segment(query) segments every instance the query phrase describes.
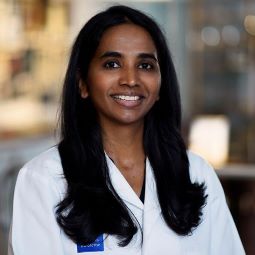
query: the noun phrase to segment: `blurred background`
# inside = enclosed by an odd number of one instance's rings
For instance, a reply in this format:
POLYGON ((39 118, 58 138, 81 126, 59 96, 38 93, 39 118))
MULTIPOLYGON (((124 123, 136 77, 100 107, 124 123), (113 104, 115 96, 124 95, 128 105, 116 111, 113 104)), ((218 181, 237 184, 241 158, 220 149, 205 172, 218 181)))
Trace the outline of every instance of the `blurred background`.
MULTIPOLYGON (((118 3, 135 7, 153 16, 161 26, 168 40, 180 83, 183 111, 183 134, 190 149, 205 157, 215 168, 223 185, 235 222, 248 255, 255 254, 255 54, 255 0, 171 0, 159 1, 148 0, 146 1, 119 1, 118 3)), ((62 83, 72 42, 82 25, 94 14, 115 2, 94 0, 0 0, 0 255, 5 255, 12 208, 12 196, 18 170, 28 160, 42 151, 57 143, 57 119, 62 83)))

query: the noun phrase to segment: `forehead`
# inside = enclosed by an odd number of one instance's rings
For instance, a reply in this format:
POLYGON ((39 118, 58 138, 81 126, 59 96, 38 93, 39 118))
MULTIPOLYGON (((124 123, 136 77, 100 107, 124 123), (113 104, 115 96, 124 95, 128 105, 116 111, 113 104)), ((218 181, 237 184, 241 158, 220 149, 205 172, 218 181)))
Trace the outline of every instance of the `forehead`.
POLYGON ((120 25, 114 26, 106 30, 103 34, 98 47, 97 52, 114 51, 127 52, 131 53, 140 52, 145 52, 156 53, 156 48, 151 36, 145 29, 137 25, 133 24, 122 24, 120 25))

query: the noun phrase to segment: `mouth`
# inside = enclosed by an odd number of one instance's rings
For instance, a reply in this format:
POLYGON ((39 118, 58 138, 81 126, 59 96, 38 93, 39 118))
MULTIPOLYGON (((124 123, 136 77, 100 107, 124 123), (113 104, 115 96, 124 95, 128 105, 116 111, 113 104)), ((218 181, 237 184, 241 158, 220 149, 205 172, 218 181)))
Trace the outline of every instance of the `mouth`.
POLYGON ((139 106, 142 102, 145 97, 141 95, 132 95, 116 94, 111 95, 111 96, 115 102, 122 106, 123 107, 127 108, 131 108, 139 106))
POLYGON ((118 100, 133 101, 137 101, 143 98, 142 96, 134 95, 135 96, 121 95, 112 95, 113 98, 118 100))

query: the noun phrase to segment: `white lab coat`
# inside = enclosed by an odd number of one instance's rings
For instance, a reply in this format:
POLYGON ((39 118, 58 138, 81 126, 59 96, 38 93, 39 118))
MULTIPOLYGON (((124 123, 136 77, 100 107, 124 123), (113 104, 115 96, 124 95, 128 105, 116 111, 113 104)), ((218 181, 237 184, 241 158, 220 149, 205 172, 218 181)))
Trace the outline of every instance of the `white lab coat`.
POLYGON ((176 234, 166 225, 162 217, 157 195, 155 182, 149 160, 146 161, 146 176, 145 199, 144 205, 111 160, 107 156, 107 161, 113 186, 130 210, 135 216, 143 230, 143 241, 141 245, 141 232, 139 231, 128 246, 122 248, 117 245, 118 240, 113 236, 104 235, 103 246, 103 251, 77 251, 77 245, 66 236, 55 220, 55 205, 64 198, 66 190, 66 184, 57 148, 54 147, 35 158, 23 167, 19 174, 16 185, 14 199, 12 229, 10 233, 9 254, 20 255, 75 255, 79 254, 96 255, 189 255, 241 255, 245 254, 238 234, 229 211, 221 185, 213 169, 202 159, 192 153, 188 153, 190 164, 190 174, 192 182, 205 182, 207 187, 206 192, 208 196, 207 203, 203 210, 203 221, 192 235, 183 237, 176 234))

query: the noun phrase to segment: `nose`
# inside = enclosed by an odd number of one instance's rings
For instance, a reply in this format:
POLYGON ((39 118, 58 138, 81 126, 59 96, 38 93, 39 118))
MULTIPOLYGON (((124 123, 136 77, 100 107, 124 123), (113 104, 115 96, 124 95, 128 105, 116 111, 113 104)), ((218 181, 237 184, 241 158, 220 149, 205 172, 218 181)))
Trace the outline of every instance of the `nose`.
POLYGON ((127 67, 122 69, 120 80, 120 85, 125 85, 131 87, 138 86, 139 84, 139 79, 137 71, 134 67, 127 67))

